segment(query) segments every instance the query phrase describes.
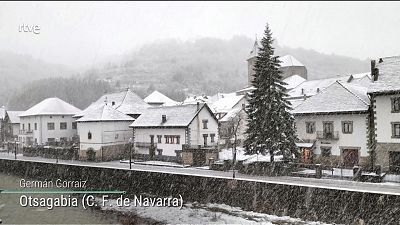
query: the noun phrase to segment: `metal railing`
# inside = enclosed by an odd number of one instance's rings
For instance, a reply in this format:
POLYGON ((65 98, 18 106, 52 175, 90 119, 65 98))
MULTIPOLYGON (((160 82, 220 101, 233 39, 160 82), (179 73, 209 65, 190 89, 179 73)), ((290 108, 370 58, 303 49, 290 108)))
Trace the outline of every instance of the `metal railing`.
POLYGON ((33 130, 19 130, 19 134, 22 135, 29 135, 33 133, 33 130))
POLYGON ((150 147, 152 146, 157 147, 157 143, 145 142, 135 142, 135 146, 138 147, 144 147, 148 148, 146 147, 150 147))
POLYGON ((338 131, 328 132, 321 131, 317 131, 316 133, 317 135, 317 139, 334 140, 338 140, 339 138, 339 133, 338 131))

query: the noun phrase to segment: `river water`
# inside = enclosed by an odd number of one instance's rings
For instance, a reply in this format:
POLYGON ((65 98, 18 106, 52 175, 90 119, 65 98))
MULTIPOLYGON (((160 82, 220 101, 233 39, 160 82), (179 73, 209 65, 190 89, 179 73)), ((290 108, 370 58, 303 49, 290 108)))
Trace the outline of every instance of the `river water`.
MULTIPOLYGON (((19 202, 21 194, 12 194, 0 193, 0 218, 3 224, 118 224, 118 220, 117 217, 98 210, 89 209, 85 210, 81 206, 77 207, 59 207, 49 210, 43 207, 22 207, 19 202)), ((0 189, 13 190, 22 190, 19 186, 21 178, 14 176, 2 174, 0 172, 0 189)), ((36 194, 33 197, 45 197, 36 194)), ((46 195, 46 197, 50 197, 52 195, 46 195)))

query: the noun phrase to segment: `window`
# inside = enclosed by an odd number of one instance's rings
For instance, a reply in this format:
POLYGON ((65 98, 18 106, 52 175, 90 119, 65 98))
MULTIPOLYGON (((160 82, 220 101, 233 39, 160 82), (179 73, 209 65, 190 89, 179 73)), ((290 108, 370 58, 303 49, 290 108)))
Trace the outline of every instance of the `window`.
POLYGON ((60 130, 66 130, 67 128, 67 123, 65 122, 61 122, 60 125, 60 130))
POLYGON ((28 131, 32 130, 31 129, 31 125, 32 124, 28 123, 28 131))
POLYGON ((311 134, 315 132, 315 122, 306 122, 306 133, 311 134))
POLYGON ((160 143, 162 142, 162 135, 157 135, 157 142, 160 143))
POLYGON ((158 155, 162 155, 163 149, 157 149, 158 155))
POLYGON ((22 130, 25 130, 25 124, 22 124, 22 130))
POLYGON ((210 133, 211 143, 213 143, 215 142, 215 135, 213 132, 211 135, 210 133))
POLYGON ((55 130, 55 124, 53 123, 47 123, 47 129, 50 130, 55 130))
POLYGON ((330 157, 331 155, 331 147, 321 147, 321 157, 330 157))
POLYGON ((165 135, 164 138, 165 136, 165 143, 168 144, 169 144, 169 136, 165 135))
POLYGON ((351 121, 342 121, 342 132, 345 134, 351 134, 353 131, 353 122, 351 121))
POLYGON ((164 136, 166 141, 164 142, 167 144, 180 144, 180 136, 176 135, 166 135, 164 136))
POLYGON ((77 123, 76 122, 72 122, 72 129, 77 129, 77 123))
POLYGON ((88 135, 88 140, 91 140, 92 138, 92 134, 89 130, 88 135))
POLYGON ((324 136, 333 136, 333 132, 334 130, 333 126, 333 122, 323 122, 323 128, 324 136))
POLYGON ((207 146, 207 142, 208 134, 203 134, 204 144, 205 148, 207 146))
POLYGON ((55 142, 55 138, 48 138, 48 142, 49 144, 53 144, 55 142))
POLYGON ((400 138, 400 122, 392 122, 392 138, 400 138))
POLYGON ((400 97, 393 97, 395 98, 391 98, 391 107, 392 111, 390 112, 395 113, 396 113, 400 112, 400 97))
POLYGON ((34 123, 34 129, 37 130, 37 123, 34 123))
POLYGON ((154 135, 150 135, 150 143, 153 144, 154 144, 154 135))
POLYGON ((202 120, 203 125, 203 129, 208 129, 207 124, 208 124, 208 120, 207 119, 203 119, 205 120, 202 120))

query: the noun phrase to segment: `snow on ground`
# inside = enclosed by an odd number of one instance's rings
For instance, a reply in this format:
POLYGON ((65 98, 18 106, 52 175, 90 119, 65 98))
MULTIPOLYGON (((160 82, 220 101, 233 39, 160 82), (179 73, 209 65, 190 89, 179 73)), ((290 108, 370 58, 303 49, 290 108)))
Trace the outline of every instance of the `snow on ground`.
MULTIPOLYGON (((179 164, 175 162, 157 161, 132 161, 132 164, 145 165, 161 166, 174 167, 178 167, 180 168, 185 167, 189 167, 186 165, 179 164)), ((121 163, 128 163, 129 165, 129 160, 120 160, 121 163)))
MULTIPOLYGON (((222 149, 219 153, 219 160, 223 161, 224 160, 232 160, 233 158, 233 149, 231 148, 227 149, 222 149)), ((245 160, 249 158, 253 157, 253 155, 245 155, 245 153, 244 148, 240 147, 237 147, 236 150, 236 160, 241 161, 241 160, 245 160)))
MULTIPOLYGON (((334 176, 353 177, 353 170, 349 169, 347 169, 333 168, 333 172, 332 174, 332 170, 322 170, 323 176, 334 176)), ((316 170, 308 169, 303 170, 296 173, 300 174, 315 174, 316 170)))
POLYGON ((109 202, 112 206, 107 205, 101 208, 104 210, 110 210, 128 212, 134 213, 143 218, 150 218, 166 224, 256 224, 271 225, 275 224, 318 225, 322 225, 326 223, 305 221, 299 219, 286 216, 277 216, 260 213, 245 211, 237 207, 233 207, 222 204, 210 204, 187 203, 180 209, 177 207, 139 207, 132 204, 128 207, 116 207, 116 200, 109 200, 109 202))
MULTIPOLYGON (((246 155, 244 149, 240 147, 237 147, 236 152, 236 160, 239 161, 244 161, 243 164, 248 164, 259 161, 260 162, 270 162, 270 155, 268 154, 264 155, 260 154, 246 155)), ((232 160, 233 158, 233 152, 232 148, 228 148, 230 149, 222 149, 219 153, 219 160, 223 161, 224 160, 232 160)), ((274 161, 282 161, 283 157, 282 155, 275 155, 274 157, 274 161)))

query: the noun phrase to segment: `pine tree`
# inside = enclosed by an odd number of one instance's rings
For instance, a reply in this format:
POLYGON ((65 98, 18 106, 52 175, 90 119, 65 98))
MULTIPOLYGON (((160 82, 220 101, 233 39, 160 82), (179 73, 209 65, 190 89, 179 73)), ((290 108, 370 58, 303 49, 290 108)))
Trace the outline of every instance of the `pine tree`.
POLYGON ((260 153, 264 155, 268 152, 271 156, 271 161, 273 161, 273 157, 277 152, 282 154, 287 160, 295 150, 295 134, 294 117, 290 114, 291 106, 289 101, 284 98, 287 96, 286 91, 285 84, 282 80, 282 76, 279 70, 280 62, 277 56, 274 56, 273 40, 271 31, 268 24, 267 25, 258 52, 254 67, 255 75, 252 84, 256 89, 249 94, 249 104, 247 108, 248 118, 248 127, 246 131, 246 139, 244 143, 247 154, 256 154, 260 153))

